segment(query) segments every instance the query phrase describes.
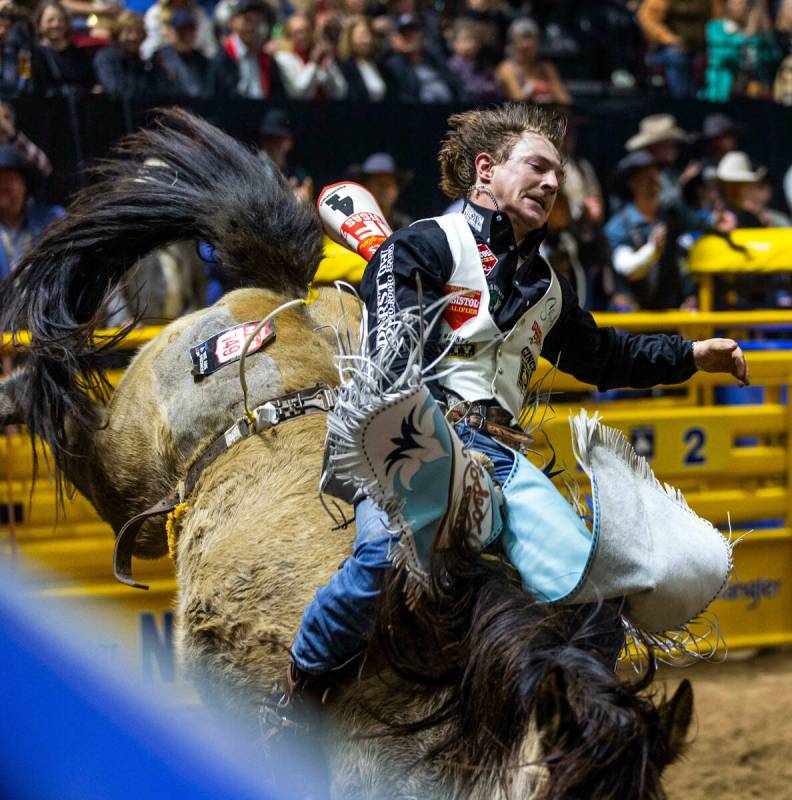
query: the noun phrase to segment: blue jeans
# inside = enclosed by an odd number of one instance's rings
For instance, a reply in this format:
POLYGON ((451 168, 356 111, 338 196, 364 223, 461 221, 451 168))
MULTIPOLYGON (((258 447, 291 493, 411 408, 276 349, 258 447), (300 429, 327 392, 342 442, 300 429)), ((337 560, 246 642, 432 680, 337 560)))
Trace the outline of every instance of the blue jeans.
POLYGON ((695 92, 695 88, 691 72, 692 64, 689 54, 673 46, 661 46, 647 54, 646 60, 649 67, 664 67, 666 84, 671 98, 683 98, 692 97, 695 92))
MULTIPOLYGON (((507 505, 502 541, 506 554, 524 578, 529 573, 539 581, 532 589, 542 585, 546 591, 539 591, 537 596, 554 599, 567 593, 574 580, 566 576, 576 574, 576 566, 586 559, 590 537, 587 530, 546 477, 525 459, 465 423, 458 423, 454 429, 466 448, 486 454, 495 466, 494 478, 504 489, 507 505), (534 575, 534 564, 537 560, 548 565, 543 574, 534 575), (544 543, 551 530, 555 538, 554 547, 548 550, 544 543), (575 555, 570 569, 565 562, 570 551, 575 555), (569 545, 560 534, 564 531, 570 532, 569 545)), ((377 599, 385 572, 391 566, 390 555, 397 542, 397 535, 387 530, 388 521, 384 513, 368 498, 356 505, 356 536, 352 556, 346 560, 328 584, 317 591, 314 599, 304 612, 301 628, 292 646, 292 655, 297 665, 307 672, 317 674, 342 666, 364 647, 373 625, 377 599)))

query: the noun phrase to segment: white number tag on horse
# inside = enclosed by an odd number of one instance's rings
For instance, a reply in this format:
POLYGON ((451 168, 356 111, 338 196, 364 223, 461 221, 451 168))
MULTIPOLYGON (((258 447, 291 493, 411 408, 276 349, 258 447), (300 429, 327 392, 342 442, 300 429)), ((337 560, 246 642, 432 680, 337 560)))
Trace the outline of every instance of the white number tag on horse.
MULTIPOLYGON (((190 353, 193 365, 192 370, 193 374, 199 376, 208 375, 229 364, 239 360, 245 342, 259 324, 259 321, 250 321, 227 329, 211 337, 205 341, 191 348, 190 353)), ((275 337, 275 329, 273 321, 269 321, 256 335, 248 350, 248 354, 252 354, 260 349, 275 337)))

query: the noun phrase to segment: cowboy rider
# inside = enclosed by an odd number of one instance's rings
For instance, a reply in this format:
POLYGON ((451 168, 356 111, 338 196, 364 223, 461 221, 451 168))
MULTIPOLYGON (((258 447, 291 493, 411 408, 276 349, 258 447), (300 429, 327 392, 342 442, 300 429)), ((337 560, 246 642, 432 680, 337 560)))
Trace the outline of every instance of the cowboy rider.
MULTIPOLYGON (((425 342, 424 363, 429 365, 451 342, 451 349, 436 370, 446 375, 429 384, 435 397, 451 409, 462 408, 455 430, 468 448, 487 454, 494 466, 494 479, 502 485, 518 467, 536 469, 522 455, 502 446, 486 432, 486 423, 514 425, 520 414, 540 354, 580 380, 604 389, 682 383, 698 370, 731 373, 741 385, 748 385, 748 367, 738 344, 726 338, 692 342, 674 334, 630 335, 611 328, 598 328, 590 314, 579 307, 573 288, 554 272, 538 252, 563 175, 561 152, 565 123, 562 117, 534 105, 506 104, 497 108, 464 112, 449 118, 450 130, 440 150, 442 189, 452 199, 465 198, 462 212, 419 221, 393 234, 382 244, 366 268, 360 291, 371 320, 373 340, 391 325, 399 311, 416 306, 421 289, 424 308, 450 293, 455 295, 444 308, 442 324, 435 326, 425 342), (485 425, 470 425, 472 416, 485 425), (484 346, 498 338, 499 347, 484 346), (444 369, 452 362, 458 369, 444 369)), ((371 627, 382 574, 390 567, 391 538, 384 513, 367 498, 356 505, 356 539, 353 553, 304 612, 301 628, 293 644, 287 699, 310 696, 320 677, 348 663, 365 645, 371 627)), ((569 506, 561 524, 582 525, 569 506)), ((511 550, 519 557, 519 529, 511 550)), ((531 516, 530 507, 514 518, 531 516)))

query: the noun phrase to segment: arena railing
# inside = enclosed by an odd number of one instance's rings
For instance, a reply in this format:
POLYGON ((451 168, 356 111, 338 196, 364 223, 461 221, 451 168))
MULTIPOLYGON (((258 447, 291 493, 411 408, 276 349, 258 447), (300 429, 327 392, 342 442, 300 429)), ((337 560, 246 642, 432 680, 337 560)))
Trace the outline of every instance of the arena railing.
MULTIPOLYGON (((749 354, 752 382, 766 386, 763 401, 741 406, 715 405, 715 389, 731 382, 728 376, 697 373, 686 387, 669 387, 654 398, 624 399, 606 404, 592 394, 592 387, 554 370, 544 361, 538 371, 544 387, 552 392, 543 430, 555 448, 555 457, 586 490, 582 474, 576 469, 566 429, 568 412, 583 407, 601 410, 605 423, 622 430, 639 452, 650 460, 659 478, 682 488, 692 508, 726 530, 731 524, 735 534, 757 527, 735 551, 736 571, 725 597, 715 604, 725 638, 731 647, 772 645, 792 642, 792 479, 786 443, 792 441, 792 412, 781 396, 792 381, 792 351, 764 351, 749 354)), ((21 432, 8 432, 0 447, 5 465, 5 497, 0 498, 0 554, 11 559, 11 525, 20 560, 33 565, 36 590, 75 607, 106 608, 119 617, 122 630, 117 641, 102 646, 128 648, 139 654, 142 671, 153 680, 175 681, 169 637, 175 583, 170 560, 141 561, 135 570, 153 587, 149 593, 136 592, 114 582, 111 575, 112 534, 85 499, 76 494, 56 520, 55 493, 44 460, 39 461, 39 478, 31 494, 32 462, 30 444, 21 432)), ((768 324, 792 325, 792 311, 732 312, 667 312, 594 315, 598 323, 633 331, 679 331, 690 338, 703 338, 720 331, 749 333, 768 324)), ((119 347, 134 351, 160 333, 162 327, 134 329, 119 347)), ((537 459, 546 460, 552 456, 541 435, 537 435, 537 459)), ((11 351, 11 336, 4 335, 0 346, 7 359, 11 351)), ((18 345, 24 349, 25 336, 17 336, 18 345)))
MULTIPOLYGON (((698 240, 690 250, 687 267, 699 286, 699 304, 702 312, 707 312, 715 308, 719 298, 716 294, 718 279, 739 276, 748 276, 759 279, 775 274, 792 272, 792 228, 773 228, 751 229, 735 229, 727 235, 719 236, 707 235, 698 240)), ((721 299, 721 304, 729 301, 728 294, 721 299)))

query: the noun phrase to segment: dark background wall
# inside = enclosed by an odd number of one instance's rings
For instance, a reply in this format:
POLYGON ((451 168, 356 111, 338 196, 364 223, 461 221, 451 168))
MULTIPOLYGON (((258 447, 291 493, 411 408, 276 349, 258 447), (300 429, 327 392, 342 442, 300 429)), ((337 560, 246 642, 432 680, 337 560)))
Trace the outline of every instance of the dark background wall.
MULTIPOLYGON (((448 115, 459 109, 445 106, 365 105, 314 103, 289 105, 295 123, 297 143, 293 158, 314 176, 316 187, 344 178, 347 166, 378 150, 392 152, 401 168, 412 170, 415 175, 400 204, 418 217, 439 213, 447 203, 437 187, 439 176, 436 154, 445 131, 448 115)), ((741 145, 757 163, 767 165, 779 190, 782 177, 792 160, 792 108, 754 101, 730 104, 727 108, 692 101, 677 103, 650 98, 586 98, 576 102, 576 113, 581 119, 578 135, 578 152, 594 164, 606 189, 614 164, 624 155, 623 144, 636 130, 640 119, 650 113, 673 112, 683 128, 691 132, 699 129, 705 114, 726 110, 744 129, 741 145)), ((141 102, 115 101, 101 95, 81 98, 59 98, 43 101, 25 97, 16 102, 19 127, 50 156, 56 171, 46 190, 50 201, 64 203, 72 191, 89 180, 83 170, 98 158, 106 157, 121 136, 152 120, 155 104, 141 102)), ((265 105, 256 101, 226 100, 182 103, 250 145, 265 105)), ((774 205, 783 207, 782 195, 778 190, 774 205)))

